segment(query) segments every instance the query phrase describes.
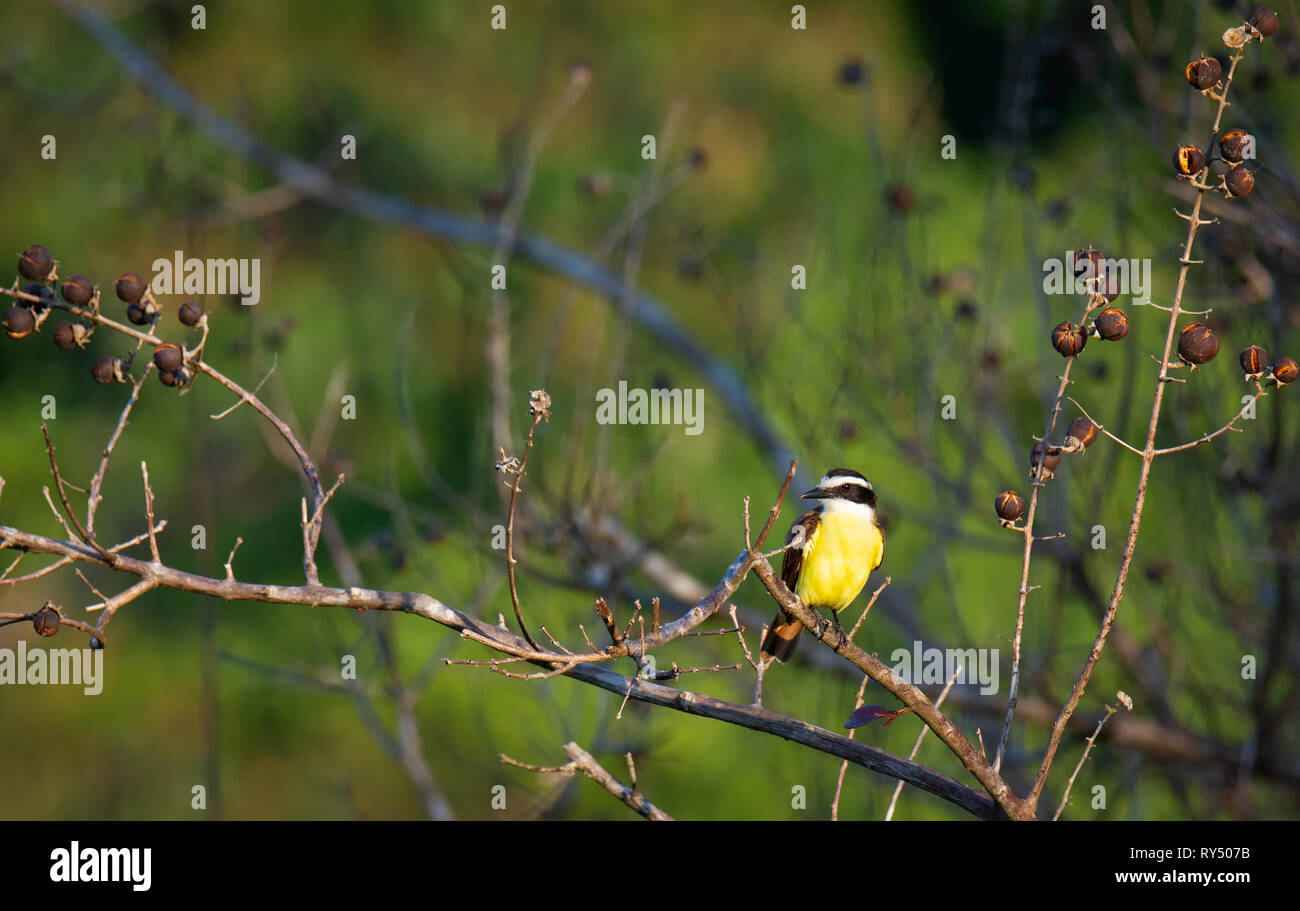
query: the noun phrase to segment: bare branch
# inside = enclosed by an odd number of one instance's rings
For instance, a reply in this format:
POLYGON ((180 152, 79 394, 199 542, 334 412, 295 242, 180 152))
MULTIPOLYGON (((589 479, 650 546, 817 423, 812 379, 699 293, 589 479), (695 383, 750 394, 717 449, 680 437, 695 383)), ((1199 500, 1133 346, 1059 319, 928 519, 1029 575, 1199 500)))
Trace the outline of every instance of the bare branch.
POLYGON ((563 746, 571 761, 561 766, 542 767, 523 763, 504 754, 499 754, 499 761, 526 770, 544 774, 557 774, 570 776, 579 771, 600 785, 607 791, 637 813, 652 821, 673 821, 673 818, 648 801, 640 793, 636 783, 635 772, 631 753, 626 754, 632 786, 623 785, 598 763, 592 755, 572 741, 563 746))
POLYGON ((1058 821, 1068 801, 1070 791, 1078 774, 1095 744, 1096 739, 1105 724, 1117 710, 1109 705, 1105 705, 1105 714, 1098 723, 1092 735, 1087 739, 1085 748, 1073 772, 1068 780, 1059 805, 1053 817, 1053 821, 1058 821))
POLYGON ((100 463, 91 481, 88 496, 86 526, 87 532, 93 534, 97 510, 102 500, 101 490, 111 456, 128 422, 129 416, 139 397, 143 385, 152 372, 154 365, 151 359, 146 365, 146 369, 134 384, 130 395, 119 416, 118 421, 110 438, 102 453, 100 463))

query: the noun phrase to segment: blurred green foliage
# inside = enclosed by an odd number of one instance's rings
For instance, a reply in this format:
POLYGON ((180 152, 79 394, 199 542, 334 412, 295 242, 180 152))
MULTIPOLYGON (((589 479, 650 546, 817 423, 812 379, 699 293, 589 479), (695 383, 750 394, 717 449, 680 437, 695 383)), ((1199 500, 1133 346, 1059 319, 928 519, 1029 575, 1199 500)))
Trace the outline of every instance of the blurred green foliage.
MULTIPOLYGON (((1020 538, 998 530, 990 505, 999 490, 1026 487, 1027 455, 1063 361, 1045 342, 1052 325, 1082 312, 1082 300, 1042 294, 1042 261, 1087 244, 1155 263, 1153 298, 1170 300, 1184 227, 1172 214, 1168 143, 1205 136, 1212 109, 1182 83, 1180 59, 1213 43, 1232 18, 1212 6, 1199 26, 1174 16, 1172 60, 1146 72, 1171 116, 1151 121, 1130 63, 1074 9, 961 4, 981 44, 922 4, 816 4, 805 33, 790 30, 787 5, 511 3, 506 31, 489 30, 487 4, 293 2, 210 4, 206 31, 191 30, 187 4, 139 4, 116 23, 202 99, 284 153, 327 163, 339 180, 446 210, 476 214, 560 90, 571 57, 591 60, 594 82, 541 154, 523 225, 579 251, 593 251, 647 175, 640 139, 657 134, 662 167, 686 176, 649 215, 638 282, 739 373, 811 475, 842 464, 863 470, 879 489, 892 587, 858 639, 883 658, 924 629, 928 644, 1001 649, 1005 688, 1020 566, 1020 538), (610 174, 612 192, 592 200, 575 189, 592 172, 610 174), (864 61, 862 85, 836 81, 842 62, 864 61), (358 137, 358 160, 335 162, 340 135, 358 137), (808 290, 790 290, 793 263, 808 267, 808 290), (956 395, 957 421, 940 419, 940 398, 956 395), (954 161, 937 154, 945 134, 958 137, 954 161), (707 167, 689 171, 693 147, 707 150, 707 167)), ((38 241, 109 292, 114 276, 171 255, 262 258, 262 303, 249 309, 206 298, 214 328, 206 357, 248 387, 277 364, 264 396, 307 439, 337 406, 326 389, 354 394, 358 412, 314 453, 329 475, 345 466, 349 480, 331 507, 369 587, 424 591, 488 618, 511 611, 489 526, 503 520, 490 441, 485 346, 489 253, 305 202, 246 219, 232 213, 275 187, 272 177, 214 145, 136 84, 52 6, 5 6, 0 116, 7 125, 0 190, 5 251, 38 241), (427 484, 411 448, 413 434, 437 477, 427 484), (39 157, 43 135, 57 137, 57 160, 39 157)), ((623 776, 622 751, 636 751, 641 790, 678 818, 825 818, 840 762, 769 736, 631 703, 567 679, 525 682, 440 660, 485 656, 443 628, 408 617, 231 603, 157 591, 124 609, 113 623, 104 694, 89 699, 72 689, 0 690, 0 817, 419 818, 417 791, 368 728, 354 698, 301 680, 337 680, 340 655, 352 654, 383 724, 394 720, 376 633, 385 629, 404 679, 431 670, 417 707, 425 755, 458 817, 492 819, 491 788, 506 784, 513 817, 543 795, 560 816, 626 818, 627 811, 586 781, 552 795, 555 782, 496 764, 497 753, 549 765, 576 739, 623 776), (209 787, 209 813, 189 810, 193 785, 209 787), (790 809, 793 786, 807 787, 807 810, 790 809)), ((742 547, 741 498, 762 515, 780 482, 710 388, 698 438, 672 427, 596 426, 593 391, 603 386, 702 386, 694 367, 620 319, 615 305, 522 261, 510 268, 516 434, 526 431, 526 391, 545 385, 556 402, 527 473, 521 593, 527 615, 576 649, 579 623, 598 631, 579 547, 542 529, 578 505, 608 512, 711 585, 742 547)), ((1232 490, 1231 474, 1271 439, 1284 466, 1297 450, 1292 390, 1261 401, 1259 426, 1156 465, 1140 547, 1119 623, 1169 700, 1167 723, 1236 744, 1254 733, 1240 656, 1260 651, 1279 599, 1269 548, 1294 562, 1294 539, 1269 540, 1268 500, 1232 490), (1240 594, 1230 612, 1216 591, 1240 594)), ((239 579, 291 583, 301 578, 297 482, 247 407, 214 424, 231 397, 206 381, 181 399, 151 381, 114 458, 100 528, 126 539, 144 523, 138 462, 149 460, 169 564, 217 576, 237 536, 239 579), (207 550, 189 547, 196 524, 207 527, 207 550)), ((1040 528, 1068 539, 1038 546, 1025 638, 1029 695, 1060 705, 1096 633, 1097 607, 1051 553, 1080 552, 1078 567, 1102 595, 1109 593, 1134 496, 1138 459, 1103 440, 1046 490, 1040 528), (1107 550, 1088 548, 1094 524, 1108 530, 1107 550)), ((43 395, 58 400, 51 431, 70 480, 87 482, 128 391, 90 382, 90 360, 125 347, 101 332, 86 352, 55 352, 47 337, 1 344, 0 523, 55 534, 40 488, 50 479, 38 432, 43 395)), ((1299 353, 1292 292, 1244 305, 1224 244, 1265 245, 1238 223, 1215 225, 1184 305, 1214 309, 1225 339, 1220 357, 1170 394, 1162 446, 1220 426, 1241 404, 1235 351, 1249 343, 1299 353)), ((1104 738, 1077 782, 1073 819, 1226 815, 1225 784, 1108 748, 1104 738), (1108 787, 1108 810, 1088 809, 1092 785, 1108 787)), ((1146 308, 1123 344, 1090 343, 1070 391, 1112 430, 1140 444, 1166 319, 1146 308)), ((1253 48, 1242 68, 1274 74, 1268 85, 1242 84, 1239 113, 1266 136, 1258 197, 1295 192, 1281 150, 1296 150, 1297 85, 1278 43, 1253 48)), ((797 663, 768 674, 767 706, 836 731, 852 707, 858 679, 797 663)), ((76 615, 95 599, 74 575, 0 590, 0 611, 28 610, 48 596, 76 615)), ((840 817, 881 818, 894 782, 850 768, 840 817)), ((688 666, 741 661, 733 636, 679 642, 658 658, 688 666)), ((1081 706, 1089 714, 1135 681, 1111 645, 1081 706)), ((753 694, 747 673, 689 674, 679 685, 743 703, 753 694)), ((1044 727, 1018 725, 1008 771, 1021 788, 1040 758, 1044 727)), ((1253 815, 1295 816, 1294 790, 1258 782, 1244 800, 1253 815)), ((919 728, 908 716, 857 738, 906 756, 919 728)), ((618 575, 605 587, 621 618, 654 584, 618 575)), ((950 818, 960 813, 909 788, 899 818, 950 818)), ((1001 720, 958 709, 953 717, 993 750, 1001 720)), ((1054 805, 1082 742, 1068 739, 1045 799, 1054 805)), ((961 767, 930 737, 916 758, 959 779, 961 767)), ((766 618, 771 605, 752 580, 738 598, 766 618)), ((1247 217, 1270 212, 1268 198, 1236 204, 1247 217)), ((0 631, 0 647, 32 633, 14 625, 0 631)), ((175 298, 161 324, 178 339, 175 298)), ((107 593, 122 581, 88 573, 107 593)), ((1283 746, 1295 757, 1294 714, 1283 746)), ((324 580, 339 577, 322 547, 324 580)))

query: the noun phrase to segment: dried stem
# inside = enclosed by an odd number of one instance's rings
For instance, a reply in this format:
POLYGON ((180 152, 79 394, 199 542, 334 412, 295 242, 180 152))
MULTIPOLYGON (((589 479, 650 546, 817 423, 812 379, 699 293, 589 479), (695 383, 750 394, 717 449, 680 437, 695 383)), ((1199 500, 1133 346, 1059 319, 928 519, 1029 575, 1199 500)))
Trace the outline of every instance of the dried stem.
MULTIPOLYGON (((942 691, 935 701, 936 709, 942 705, 958 677, 964 669, 964 665, 958 663, 942 691)), ((885 821, 891 821, 903 788, 903 783, 900 779, 896 786, 886 813, 884 817, 885 821)), ((913 747, 908 756, 908 760, 914 760, 926 735, 930 729, 923 726, 919 731, 913 747)))
POLYGON ((139 397, 142 387, 152 372, 154 366, 153 362, 149 361, 144 372, 134 384, 130 395, 120 414, 114 430, 102 453, 100 463, 91 481, 88 496, 86 526, 87 532, 93 535, 97 510, 102 500, 101 490, 111 456, 128 423, 129 416, 139 397))
MULTIPOLYGON (((1077 707, 1106 644, 1121 600, 1134 555, 1141 525, 1152 464, 1158 452, 1155 442, 1165 389, 1169 380, 1170 361, 1188 273, 1193 262, 1192 253, 1197 231, 1205 221, 1200 217, 1206 190, 1203 186, 1198 189, 1192 212, 1187 218, 1188 230, 1180 261, 1180 268, 1167 326, 1166 337, 1156 383, 1133 509, 1122 558, 1110 599, 1089 655, 1071 692, 1052 727, 1045 753, 1028 800, 1031 807, 1036 807, 1066 726, 1077 707)), ((1213 147, 1236 67, 1245 53, 1239 47, 1231 59, 1207 149, 1213 147)))
POLYGON ((1118 710, 1109 705, 1105 705, 1105 714, 1098 723, 1091 736, 1087 739, 1085 748, 1078 762, 1067 783, 1059 805, 1053 817, 1053 822, 1059 819, 1068 801, 1070 791, 1080 770, 1083 766, 1095 744, 1096 739, 1105 724, 1118 710))
POLYGON ((561 766, 542 767, 523 763, 502 753, 498 757, 500 762, 537 773, 571 776, 579 771, 600 785, 607 791, 637 813, 652 821, 673 821, 673 818, 645 799, 638 789, 631 752, 626 754, 631 783, 630 787, 621 783, 598 763, 593 756, 573 741, 563 747, 571 761, 561 766))
MULTIPOLYGON (((506 558, 508 585, 513 610, 522 635, 534 648, 539 647, 527 629, 522 613, 518 593, 515 567, 518 561, 514 556, 514 532, 517 503, 528 460, 535 443, 535 432, 539 423, 550 416, 546 407, 534 407, 528 436, 523 456, 516 466, 513 459, 508 459, 502 449, 502 469, 513 475, 507 510, 506 539, 506 558)), ((544 403, 549 406, 549 395, 544 403)))

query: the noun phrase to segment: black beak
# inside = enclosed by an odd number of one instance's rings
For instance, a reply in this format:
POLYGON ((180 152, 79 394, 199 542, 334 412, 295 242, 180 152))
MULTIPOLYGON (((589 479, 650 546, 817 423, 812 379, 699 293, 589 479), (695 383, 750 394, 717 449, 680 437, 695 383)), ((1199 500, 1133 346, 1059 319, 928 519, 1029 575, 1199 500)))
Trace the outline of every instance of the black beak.
POLYGON ((812 499, 819 499, 826 498, 830 495, 820 488, 815 488, 800 495, 801 498, 812 499))

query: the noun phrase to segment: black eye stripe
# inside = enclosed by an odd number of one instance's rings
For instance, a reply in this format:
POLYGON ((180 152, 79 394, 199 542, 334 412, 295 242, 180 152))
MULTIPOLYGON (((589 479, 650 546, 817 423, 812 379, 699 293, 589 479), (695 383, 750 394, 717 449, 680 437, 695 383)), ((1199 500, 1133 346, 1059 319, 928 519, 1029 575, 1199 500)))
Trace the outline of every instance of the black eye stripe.
POLYGON ((874 490, 858 485, 845 485, 829 488, 831 492, 827 499, 841 500, 868 505, 874 508, 876 504, 876 496, 874 490))

